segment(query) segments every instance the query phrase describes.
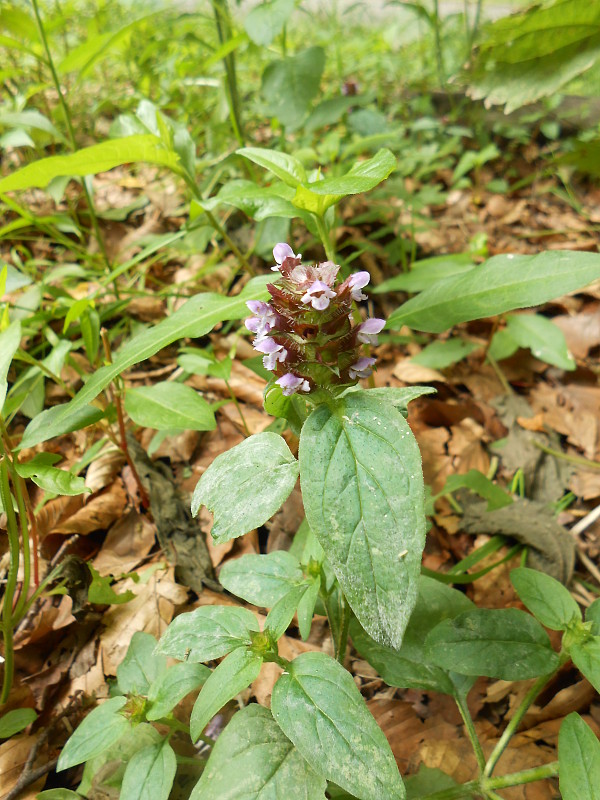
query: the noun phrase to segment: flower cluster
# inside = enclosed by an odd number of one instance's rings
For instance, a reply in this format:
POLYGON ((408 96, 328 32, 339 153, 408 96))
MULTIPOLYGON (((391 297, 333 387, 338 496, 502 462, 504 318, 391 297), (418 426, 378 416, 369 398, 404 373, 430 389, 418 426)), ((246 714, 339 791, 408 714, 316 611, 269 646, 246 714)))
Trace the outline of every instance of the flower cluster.
POLYGON ((274 372, 284 395, 349 384, 370 376, 376 359, 362 355, 363 345, 377 345, 377 335, 385 325, 384 320, 373 318, 354 326, 352 320, 352 302, 367 299, 362 290, 370 280, 369 272, 356 272, 340 284, 336 283, 339 266, 330 261, 313 266, 302 265, 302 256, 295 254, 289 244, 281 243, 275 246, 273 253, 276 264, 271 269, 281 277, 268 287, 271 294, 271 302, 248 301, 247 305, 254 316, 246 320, 245 325, 255 336, 253 343, 256 350, 262 354, 265 368, 274 372))

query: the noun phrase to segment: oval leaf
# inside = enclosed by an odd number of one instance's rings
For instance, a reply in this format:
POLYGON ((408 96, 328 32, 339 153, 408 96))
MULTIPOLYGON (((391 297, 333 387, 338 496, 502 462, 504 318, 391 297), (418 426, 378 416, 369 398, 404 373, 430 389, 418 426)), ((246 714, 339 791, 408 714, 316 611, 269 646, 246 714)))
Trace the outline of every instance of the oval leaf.
POLYGON ((208 402, 192 388, 184 384, 165 381, 150 386, 128 389, 125 398, 125 408, 131 419, 139 425, 160 430, 178 429, 203 431, 212 430, 216 427, 214 412, 208 402))
POLYGON ((426 640, 426 653, 433 663, 447 670, 451 670, 463 675, 491 677, 509 681, 522 680, 548 674, 558 665, 558 656, 552 649, 548 635, 535 619, 519 609, 510 608, 497 610, 477 609, 463 613, 451 620, 446 620, 433 629, 426 640))
POLYGON ((157 643, 155 638, 150 634, 138 631, 134 633, 124 659, 117 668, 117 679, 120 691, 124 694, 130 693, 141 695, 147 695, 151 684, 158 678, 165 673, 167 666, 166 657, 155 652, 157 643))
POLYGON ((37 713, 31 708, 19 708, 10 711, 0 717, 0 738, 8 738, 24 729, 37 719, 37 713))
POLYGON ((302 582, 303 574, 298 560, 287 551, 281 550, 264 555, 249 554, 226 562, 219 573, 219 581, 226 590, 256 606, 271 608, 295 585, 302 582))
POLYGON ((289 797, 292 790, 295 797, 311 800, 325 800, 326 779, 313 770, 283 733, 273 718, 269 710, 254 703, 236 713, 216 742, 200 780, 193 791, 190 800, 213 800, 220 797, 229 800, 282 800, 289 797))
POLYGON ((416 600, 425 533, 424 492, 419 448, 402 414, 383 400, 366 392, 353 392, 330 406, 321 406, 313 411, 302 429, 299 454, 302 491, 307 520, 326 553, 351 607, 365 630, 379 643, 398 648, 416 600))
POLYGON ((130 722, 120 712, 126 702, 126 697, 118 696, 108 700, 96 708, 86 717, 67 742, 60 755, 57 766, 57 771, 62 771, 75 765, 80 764, 98 755, 108 748, 130 728, 130 722))
POLYGON ((397 329, 403 325, 419 330, 437 333, 444 331, 459 323, 492 316, 515 309, 535 306, 583 287, 600 278, 600 254, 575 251, 549 251, 534 255, 498 255, 471 271, 441 280, 404 304, 389 317, 387 328, 397 329))
POLYGON ((276 682, 272 696, 272 712, 282 730, 312 767, 361 800, 402 800, 405 796, 404 787, 392 752, 385 736, 370 713, 351 676, 340 664, 324 653, 310 652, 299 656, 290 663, 289 670, 276 682))
POLYGON ((120 796, 129 800, 168 800, 173 783, 177 767, 176 755, 167 740, 141 749, 133 756, 127 765, 123 779, 120 796))
POLYGON ((560 728, 558 745, 559 763, 559 778, 561 797, 565 800, 600 800, 600 743, 594 733, 578 714, 572 713, 565 718, 560 728))
POLYGON ((575 644, 571 646, 569 653, 573 662, 596 690, 600 694, 600 636, 595 636, 581 644, 575 644))
POLYGON ((263 524, 277 511, 290 494, 297 480, 299 465, 281 436, 270 432, 264 432, 249 437, 230 450, 218 456, 202 476, 195 489, 192 501, 192 515, 196 515, 202 504, 214 513, 214 523, 211 533, 215 542, 219 544, 242 535, 263 524))
POLYGON ((158 643, 157 652, 183 661, 202 662, 213 660, 222 657, 236 648, 251 644, 250 631, 259 631, 259 625, 255 616, 247 609, 225 606, 201 606, 193 611, 181 614, 172 621, 158 643))
POLYGON ((525 567, 521 567, 511 571, 510 576, 511 581, 524 605, 544 626, 553 630, 565 630, 574 619, 581 621, 582 615, 578 605, 570 593, 563 585, 547 574, 525 567))
POLYGON ((211 673, 210 669, 202 664, 186 662, 182 662, 173 665, 151 685, 148 697, 152 705, 145 717, 150 721, 157 720, 169 713, 187 695, 205 683, 211 673))

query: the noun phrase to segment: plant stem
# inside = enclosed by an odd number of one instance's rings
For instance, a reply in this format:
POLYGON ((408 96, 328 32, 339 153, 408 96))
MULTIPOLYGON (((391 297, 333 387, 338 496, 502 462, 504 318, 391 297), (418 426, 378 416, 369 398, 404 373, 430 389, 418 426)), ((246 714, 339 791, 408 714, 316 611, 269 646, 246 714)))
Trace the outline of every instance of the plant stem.
POLYGON ((318 215, 314 215, 316 226, 328 260, 335 263, 336 258, 335 253, 335 249, 322 217, 318 215))
MULTIPOLYGON (((64 116, 71 148, 74 153, 77 149, 75 135, 69 108, 62 91, 60 82, 51 53, 44 26, 41 17, 37 0, 31 0, 39 35, 45 52, 48 65, 64 116)), ((97 243, 105 262, 106 267, 110 270, 110 262, 103 237, 101 233, 92 198, 84 178, 82 182, 91 221, 97 243)))
POLYGON ((524 784, 557 776, 559 773, 559 762, 555 761, 547 764, 507 775, 487 779, 484 784, 492 788, 505 788, 511 786, 524 784))
MULTIPOLYGON (((222 58, 225 67, 227 83, 227 93, 230 116, 233 132, 241 147, 245 145, 240 109, 240 104, 235 63, 235 52, 230 52, 222 58)), ((231 24, 226 0, 213 0, 212 4, 219 41, 222 46, 231 38, 231 24)))
POLYGON ((529 440, 532 444, 543 452, 547 454, 571 463, 576 464, 591 469, 600 469, 600 462, 592 461, 580 456, 572 455, 565 453, 545 445, 534 439, 529 440))
POLYGON ((556 673, 566 659, 566 656, 560 658, 559 666, 550 673, 542 676, 538 678, 526 695, 509 722, 487 761, 483 774, 488 779, 491 775, 496 765, 529 708, 535 700, 543 688, 556 673))
POLYGON ((471 742, 477 761, 480 773, 482 775, 485 768, 485 758, 481 744, 476 732, 473 720, 468 707, 465 696, 461 694, 454 698, 464 723, 467 734, 471 742))
POLYGON ((246 421, 240 404, 231 387, 230 383, 225 379, 225 385, 230 396, 239 414, 246 436, 250 438, 251 433, 246 421))
POLYGON ((4 704, 7 700, 11 689, 14 675, 13 621, 13 604, 18 575, 20 557, 19 536, 12 500, 9 481, 9 462, 5 452, 0 462, 0 495, 7 519, 7 531, 9 546, 9 567, 2 608, 2 622, 4 645, 4 670, 2 690, 0 697, 0 704, 4 704))

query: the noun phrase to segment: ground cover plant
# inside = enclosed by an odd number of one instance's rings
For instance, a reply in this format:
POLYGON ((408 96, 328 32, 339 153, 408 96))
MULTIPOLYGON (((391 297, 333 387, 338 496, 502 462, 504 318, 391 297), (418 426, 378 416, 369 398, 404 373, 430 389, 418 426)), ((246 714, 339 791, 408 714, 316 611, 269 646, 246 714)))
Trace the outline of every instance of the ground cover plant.
POLYGON ((597 71, 595 6, 561 0, 514 12, 478 1, 459 14, 442 3, 391 3, 377 18, 372 7, 333 5, 317 13, 292 0, 268 0, 249 9, 221 0, 189 7, 127 6, 116 2, 47 4, 3 3, 0 207, 0 507, 2 602, 0 790, 2 798, 360 798, 597 798, 600 784, 600 573, 598 569, 599 370, 598 127, 588 80, 597 71))

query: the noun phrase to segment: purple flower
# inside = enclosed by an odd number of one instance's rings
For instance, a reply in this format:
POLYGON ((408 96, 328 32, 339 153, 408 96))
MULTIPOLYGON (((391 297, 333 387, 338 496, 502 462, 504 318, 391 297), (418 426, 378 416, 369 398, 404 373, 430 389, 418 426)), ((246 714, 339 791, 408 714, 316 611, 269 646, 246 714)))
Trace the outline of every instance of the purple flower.
POLYGON ((283 362, 287 356, 287 350, 281 345, 271 338, 264 338, 254 342, 254 347, 257 351, 265 354, 263 361, 263 366, 270 371, 275 370, 277 362, 283 362))
POLYGON ((298 391, 309 392, 310 390, 310 383, 305 379, 292 373, 287 373, 275 382, 282 388, 282 395, 289 396, 298 391))
POLYGON ((359 326, 357 330, 357 340, 362 343, 376 346, 378 342, 377 335, 383 328, 385 325, 385 320, 377 318, 369 318, 359 326))
POLYGON ((372 357, 360 357, 356 363, 349 368, 349 375, 350 379, 367 378, 372 374, 371 366, 376 362, 376 358, 372 357))
POLYGON ((276 262, 275 266, 271 267, 271 271, 278 271, 286 258, 301 258, 300 254, 296 255, 287 243, 278 243, 273 250, 273 255, 276 262))
POLYGON ((313 282, 301 299, 302 302, 306 304, 310 303, 314 309, 321 311, 325 310, 330 305, 330 299, 336 296, 335 292, 332 291, 327 284, 319 280, 313 282))
POLYGON ((367 296, 360 291, 363 288, 370 282, 370 274, 365 271, 361 271, 350 276, 349 281, 349 285, 351 289, 351 295, 353 300, 357 302, 367 299, 367 296))
POLYGON ((244 322, 247 329, 256 334, 256 341, 259 341, 266 336, 269 331, 274 327, 276 318, 274 309, 267 303, 262 301, 253 300, 246 302, 247 307, 257 316, 249 318, 244 322))

